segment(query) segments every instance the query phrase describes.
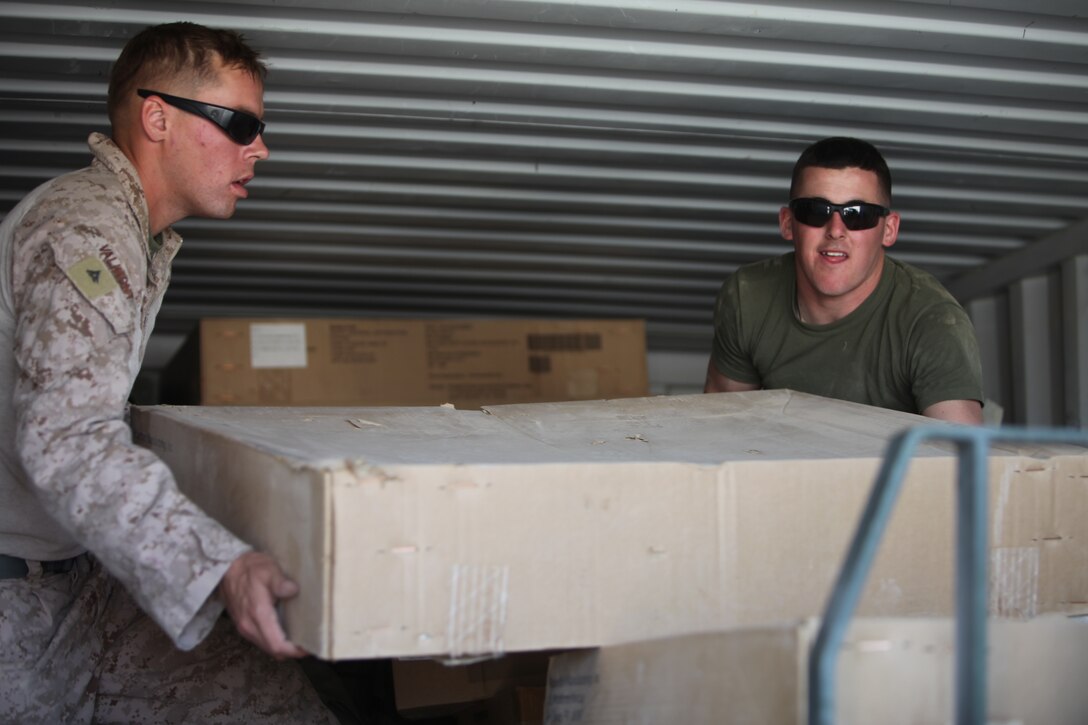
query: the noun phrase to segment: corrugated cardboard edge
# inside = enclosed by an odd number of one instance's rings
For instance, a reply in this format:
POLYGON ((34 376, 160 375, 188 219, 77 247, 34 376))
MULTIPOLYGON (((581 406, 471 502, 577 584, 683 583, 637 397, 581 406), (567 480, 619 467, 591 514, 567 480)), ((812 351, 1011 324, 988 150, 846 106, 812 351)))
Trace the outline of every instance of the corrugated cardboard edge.
POLYGON ((290 578, 300 584, 299 596, 283 601, 282 612, 286 634, 295 644, 320 657, 329 657, 333 650, 328 617, 332 590, 331 490, 328 467, 292 466, 287 460, 249 444, 240 444, 223 432, 191 425, 195 407, 187 412, 189 419, 180 418, 172 406, 157 406, 154 413, 134 406, 131 417, 134 439, 154 451, 171 469, 189 471, 185 494, 204 511, 216 511, 216 519, 233 534, 254 548, 272 555, 290 578), (232 484, 252 478, 269 482, 262 489, 232 484), (229 447, 230 455, 206 457, 199 452, 220 447, 229 447), (244 499, 249 515, 238 515, 239 507, 231 502, 244 499), (301 601, 317 599, 322 606, 299 606, 301 601), (303 559, 307 551, 312 552, 310 561, 303 559))

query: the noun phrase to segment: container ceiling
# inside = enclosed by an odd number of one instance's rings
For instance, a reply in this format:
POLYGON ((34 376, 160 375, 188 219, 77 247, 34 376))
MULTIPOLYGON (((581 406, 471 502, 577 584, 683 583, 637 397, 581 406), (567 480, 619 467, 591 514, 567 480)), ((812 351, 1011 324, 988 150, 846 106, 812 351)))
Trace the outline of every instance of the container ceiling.
POLYGON ((647 319, 651 350, 709 350, 712 300, 723 278, 740 264, 788 251, 776 224, 796 155, 814 139, 854 134, 882 148, 894 173, 894 203, 904 220, 893 254, 937 274, 964 300, 991 293, 1010 279, 1088 248, 1088 8, 1082 0, 926 2, 800 2, 445 0, 162 2, 37 2, 0 2, 0 211, 6 211, 40 181, 88 163, 87 132, 108 129, 104 102, 109 68, 123 43, 145 25, 182 20, 241 30, 269 59, 265 139, 272 152, 231 221, 188 220, 176 225, 186 238, 159 321, 160 333, 178 335, 203 316, 638 317, 647 319))

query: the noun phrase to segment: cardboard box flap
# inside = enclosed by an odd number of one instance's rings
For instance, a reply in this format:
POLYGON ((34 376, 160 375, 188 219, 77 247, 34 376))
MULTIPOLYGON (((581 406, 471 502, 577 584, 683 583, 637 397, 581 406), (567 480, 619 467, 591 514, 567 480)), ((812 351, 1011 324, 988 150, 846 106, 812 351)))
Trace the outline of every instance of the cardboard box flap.
POLYGON ((478 411, 464 411, 445 406, 423 407, 297 407, 161 406, 155 409, 156 414, 175 419, 232 441, 308 467, 356 467, 361 463, 386 466, 400 464, 457 464, 469 462, 505 463, 540 459, 541 451, 523 436, 504 428, 492 419, 478 411))
MULTIPOLYGON (((789 391, 773 391, 501 406, 486 407, 483 411, 465 411, 442 406, 395 408, 291 408, 211 407, 180 410, 187 421, 259 449, 320 465, 335 466, 347 460, 381 466, 404 464, 418 465, 601 462, 680 462, 711 465, 748 460, 797 460, 883 457, 889 435, 926 420, 916 416, 789 391)), ((917 457, 950 456, 953 446, 939 443, 920 446, 917 457)))
MULTIPOLYGON (((580 450, 592 445, 596 457, 632 460, 676 460, 713 464, 725 461, 775 459, 881 458, 890 437, 908 427, 934 421, 919 416, 787 390, 761 391, 598 401, 489 406, 484 410, 524 434, 559 450, 580 450), (614 445, 626 440, 638 441, 642 446, 614 445)), ((953 450, 951 445, 939 443, 920 446, 918 456, 946 456, 953 450)))
MULTIPOLYGON (((848 458, 884 458, 889 438, 909 427, 943 424, 931 418, 783 389, 734 393, 705 394, 607 400, 486 406, 483 410, 530 437, 558 449, 578 450, 589 443, 600 446, 602 434, 650 443, 636 460, 672 460, 673 452, 689 461, 692 451, 705 451, 710 457, 705 463, 766 458, 779 460, 848 458)), ((1057 455, 1083 455, 1086 448, 1068 445, 995 443, 991 449, 995 455, 1032 457, 1044 461, 1057 455)), ((956 453, 955 444, 937 440, 917 447, 914 457, 944 456, 956 453)), ((627 461, 632 451, 598 449, 599 455, 613 452, 627 461)))

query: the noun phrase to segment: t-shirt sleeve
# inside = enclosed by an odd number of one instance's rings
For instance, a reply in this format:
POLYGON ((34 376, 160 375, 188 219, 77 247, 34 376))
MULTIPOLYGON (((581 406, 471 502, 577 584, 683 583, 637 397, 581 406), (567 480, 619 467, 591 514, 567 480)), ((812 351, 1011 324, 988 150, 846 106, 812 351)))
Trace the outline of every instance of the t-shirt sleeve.
POLYGON ((739 383, 762 384, 745 339, 742 323, 742 302, 738 275, 733 274, 724 282, 717 296, 714 310, 712 359, 715 367, 720 373, 739 383))
POLYGON ((956 303, 950 301, 932 307, 920 316, 911 334, 911 388, 918 410, 922 411, 933 404, 950 400, 983 400, 981 364, 978 346, 972 323, 964 310, 956 303))

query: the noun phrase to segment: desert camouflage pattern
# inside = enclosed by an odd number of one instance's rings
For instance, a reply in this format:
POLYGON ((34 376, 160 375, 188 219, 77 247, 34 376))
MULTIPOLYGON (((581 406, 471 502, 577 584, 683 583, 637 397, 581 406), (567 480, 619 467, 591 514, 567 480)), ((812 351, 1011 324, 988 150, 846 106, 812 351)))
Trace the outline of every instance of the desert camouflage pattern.
POLYGON ((0 723, 335 723, 295 661, 276 662, 240 637, 226 617, 220 618, 208 637, 190 653, 176 649, 158 626, 139 610, 132 598, 89 556, 84 556, 70 573, 45 574, 35 565, 27 578, 0 581, 0 723))
POLYGON ((201 640, 223 609, 212 593, 228 565, 248 548, 179 493, 169 469, 151 452, 134 444, 125 416, 128 397, 169 278, 169 266, 180 245, 180 237, 167 229, 160 252, 150 257, 148 212, 136 172, 118 148, 105 136, 93 135, 89 141, 96 158, 89 168, 60 177, 11 214, 10 239, 0 239, 0 243, 11 247, 11 316, 0 315, 0 325, 11 328, 14 382, 10 412, 15 423, 15 451, 25 476, 2 483, 5 503, 14 499, 11 489, 21 489, 20 511, 8 512, 0 530, 0 553, 41 560, 63 558, 89 548, 184 650, 201 640), (61 538, 46 542, 36 541, 33 525, 51 520, 59 524, 61 538), (9 544, 9 531, 19 538, 9 544))
MULTIPOLYGON (((224 607, 213 591, 231 562, 249 548, 179 493, 169 469, 151 452, 133 444, 126 418, 127 400, 168 282, 171 263, 182 241, 170 228, 162 232, 159 251, 151 253, 148 211, 137 173, 120 150, 103 134, 90 136, 93 165, 43 184, 3 219, 0 237, 0 389, 0 553, 40 561, 62 559, 89 550, 181 650, 190 650, 204 639, 220 619, 224 607)), ((80 682, 104 646, 97 625, 107 604, 98 588, 22 592, 23 580, 1 580, 0 585, 0 648, 5 656, 33 658, 32 632, 40 626, 45 670, 31 671, 45 682, 80 682), (61 629, 47 637, 48 627, 77 627, 70 637, 61 629), (44 609, 26 608, 39 601, 44 609)), ((164 637, 161 650, 145 654, 149 660, 174 655, 164 637)), ((0 679, 11 681, 11 668, 6 661, 0 679)), ((221 705, 230 688, 212 697, 221 705)), ((32 701, 48 703, 57 692, 32 701)), ((266 657, 249 645, 250 657, 266 657)))

